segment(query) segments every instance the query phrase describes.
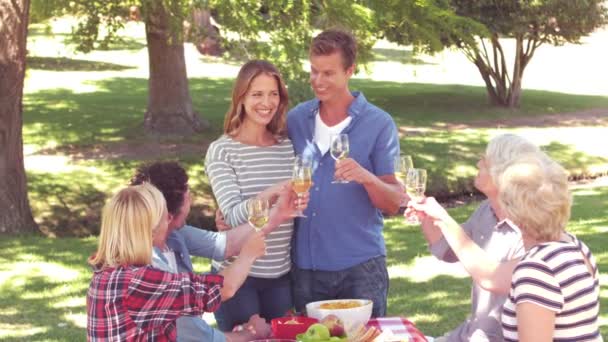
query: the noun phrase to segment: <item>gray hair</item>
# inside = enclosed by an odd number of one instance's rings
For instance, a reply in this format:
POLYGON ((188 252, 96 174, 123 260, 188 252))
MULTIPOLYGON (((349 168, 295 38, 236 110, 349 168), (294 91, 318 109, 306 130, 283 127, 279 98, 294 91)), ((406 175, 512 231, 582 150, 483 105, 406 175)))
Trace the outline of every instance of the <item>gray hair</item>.
POLYGON ((488 144, 485 153, 485 157, 488 163, 490 176, 493 182, 498 186, 498 184, 500 177, 510 162, 519 156, 530 153, 535 154, 543 154, 536 145, 520 136, 513 134, 503 134, 493 138, 488 144))

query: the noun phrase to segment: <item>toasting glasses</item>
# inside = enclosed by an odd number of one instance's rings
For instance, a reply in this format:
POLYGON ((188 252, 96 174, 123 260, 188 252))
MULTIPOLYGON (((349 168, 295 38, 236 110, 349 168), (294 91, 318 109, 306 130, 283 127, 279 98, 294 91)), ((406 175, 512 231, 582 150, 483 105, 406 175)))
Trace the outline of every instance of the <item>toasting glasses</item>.
MULTIPOLYGON (((330 151, 332 158, 336 160, 336 161, 346 159, 349 153, 349 144, 348 135, 343 134, 330 135, 330 151)), ((345 180, 338 180, 334 178, 333 183, 350 183, 345 180)))
MULTIPOLYGON (((407 193, 410 197, 412 201, 417 201, 424 197, 425 189, 426 191, 427 175, 426 169, 412 168, 407 171, 405 184, 407 193)), ((415 224, 421 223, 416 215, 412 215, 407 218, 408 223, 415 224)))
POLYGON ((292 182, 293 180, 293 189, 296 193, 298 201, 298 210, 294 213, 294 217, 306 217, 300 207, 301 203, 300 202, 303 195, 308 192, 312 184, 312 168, 311 161, 303 158, 298 155, 295 159, 294 164, 292 182))
POLYGON ((256 229, 256 231, 260 231, 268 222, 269 218, 269 213, 270 209, 269 206, 269 202, 266 200, 256 198, 252 198, 247 201, 248 217, 248 221, 250 225, 256 229))
MULTIPOLYGON (((399 182, 401 182, 405 187, 407 172, 413 168, 413 161, 411 155, 400 155, 395 158, 394 169, 395 167, 395 176, 399 182)), ((404 195, 400 204, 400 213, 402 213, 406 210, 407 200, 404 195)))

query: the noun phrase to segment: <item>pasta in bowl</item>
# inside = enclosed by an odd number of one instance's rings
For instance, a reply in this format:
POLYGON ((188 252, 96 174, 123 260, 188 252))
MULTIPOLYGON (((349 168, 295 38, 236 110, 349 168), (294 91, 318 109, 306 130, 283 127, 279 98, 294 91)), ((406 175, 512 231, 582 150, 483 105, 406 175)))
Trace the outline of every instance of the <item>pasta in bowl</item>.
POLYGON ((320 320, 331 314, 337 316, 342 322, 347 332, 361 325, 365 325, 371 317, 372 312, 373 302, 365 299, 340 299, 338 300, 327 300, 308 303, 306 306, 306 311, 308 316, 320 320))

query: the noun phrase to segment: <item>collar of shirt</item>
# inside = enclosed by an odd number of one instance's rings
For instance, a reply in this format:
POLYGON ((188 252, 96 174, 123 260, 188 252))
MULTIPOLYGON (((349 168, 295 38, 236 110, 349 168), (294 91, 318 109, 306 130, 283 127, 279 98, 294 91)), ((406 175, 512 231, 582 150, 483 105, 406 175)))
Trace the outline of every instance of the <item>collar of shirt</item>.
MULTIPOLYGON (((354 98, 348 109, 348 113, 351 117, 355 118, 364 112, 364 109, 367 103, 367 101, 365 97, 362 93, 358 91, 350 92, 354 98)), ((309 117, 314 117, 319 110, 320 102, 317 98, 313 99, 313 104, 309 113, 308 112, 309 117)))
POLYGON ((509 228, 518 233, 521 235, 521 229, 513 222, 510 219, 506 218, 497 223, 494 227, 495 230, 499 230, 502 228, 509 228))

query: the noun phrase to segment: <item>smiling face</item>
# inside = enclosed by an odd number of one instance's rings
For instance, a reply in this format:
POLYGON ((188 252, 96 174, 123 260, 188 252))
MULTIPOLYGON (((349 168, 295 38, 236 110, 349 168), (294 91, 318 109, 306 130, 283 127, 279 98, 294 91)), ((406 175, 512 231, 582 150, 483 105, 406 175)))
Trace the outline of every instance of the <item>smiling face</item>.
POLYGON ((264 73, 262 73, 253 79, 247 92, 243 100, 243 106, 245 114, 244 121, 265 127, 271 122, 277 111, 280 101, 279 85, 275 77, 264 73))
POLYGON ((330 101, 348 92, 348 82, 353 73, 354 65, 347 67, 344 66, 342 57, 340 52, 336 51, 328 55, 311 55, 310 58, 311 69, 310 74, 310 80, 311 86, 317 98, 321 101, 330 101))

